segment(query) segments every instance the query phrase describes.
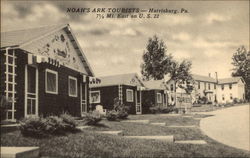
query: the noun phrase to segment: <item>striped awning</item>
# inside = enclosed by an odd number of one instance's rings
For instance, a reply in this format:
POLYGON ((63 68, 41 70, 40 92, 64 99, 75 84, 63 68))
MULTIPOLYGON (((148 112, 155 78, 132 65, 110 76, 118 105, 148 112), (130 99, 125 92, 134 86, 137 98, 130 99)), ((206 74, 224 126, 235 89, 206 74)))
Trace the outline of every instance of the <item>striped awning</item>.
POLYGON ((94 77, 89 77, 89 84, 100 84, 101 83, 101 79, 94 77))
POLYGON ((28 54, 28 64, 36 64, 43 63, 45 62, 55 66, 60 67, 61 63, 60 65, 60 61, 49 57, 43 56, 38 55, 28 54))

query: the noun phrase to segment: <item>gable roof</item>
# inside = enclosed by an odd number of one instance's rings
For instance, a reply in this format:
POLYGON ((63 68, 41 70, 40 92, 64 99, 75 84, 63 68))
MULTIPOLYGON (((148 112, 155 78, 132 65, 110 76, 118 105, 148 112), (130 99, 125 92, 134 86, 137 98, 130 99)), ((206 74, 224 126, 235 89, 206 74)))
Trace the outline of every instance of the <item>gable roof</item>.
POLYGON ((105 76, 97 77, 102 81, 98 84, 90 84, 90 87, 99 87, 115 85, 119 85, 121 84, 126 85, 130 85, 134 86, 136 85, 135 83, 131 83, 131 80, 135 78, 136 78, 140 85, 143 86, 144 86, 142 81, 140 79, 136 73, 130 73, 126 74, 121 74, 109 76, 105 76))
MULTIPOLYGON (((239 77, 233 77, 229 78, 219 79, 219 84, 233 83, 235 83, 240 82, 238 81, 242 79, 243 78, 239 77)), ((244 81, 242 80, 243 82, 244 84, 244 81)))
POLYGON ((216 83, 216 79, 208 76, 205 76, 194 74, 192 76, 194 80, 199 81, 203 81, 216 83))
POLYGON ((166 90, 166 87, 164 85, 164 80, 151 80, 149 81, 143 81, 143 83, 147 89, 164 90, 166 90))
POLYGON ((15 47, 22 49, 22 47, 28 44, 41 38, 51 34, 59 30, 64 29, 65 33, 66 32, 70 39, 77 53, 87 72, 89 76, 94 76, 94 74, 88 62, 86 57, 83 52, 76 38, 72 32, 72 30, 69 25, 70 24, 65 24, 61 25, 56 25, 41 27, 37 28, 33 28, 21 30, 11 31, 5 32, 1 32, 1 50, 2 48, 11 47, 15 47))

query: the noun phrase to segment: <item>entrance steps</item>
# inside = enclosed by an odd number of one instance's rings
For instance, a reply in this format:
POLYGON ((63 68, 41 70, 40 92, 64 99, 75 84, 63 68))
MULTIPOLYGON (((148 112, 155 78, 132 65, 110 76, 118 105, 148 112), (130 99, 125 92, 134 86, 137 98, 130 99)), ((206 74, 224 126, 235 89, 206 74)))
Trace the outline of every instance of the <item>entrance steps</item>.
POLYGON ((2 147, 0 148, 1 150, 1 158, 39 158, 39 147, 2 147))

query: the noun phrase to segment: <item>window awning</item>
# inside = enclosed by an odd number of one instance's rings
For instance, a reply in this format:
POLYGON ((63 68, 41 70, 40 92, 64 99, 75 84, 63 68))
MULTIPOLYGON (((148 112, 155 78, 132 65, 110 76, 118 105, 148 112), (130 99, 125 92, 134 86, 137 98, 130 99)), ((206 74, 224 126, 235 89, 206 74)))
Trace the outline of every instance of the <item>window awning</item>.
POLYGON ((55 66, 60 67, 61 64, 60 63, 58 60, 50 58, 51 57, 42 56, 38 55, 28 54, 28 64, 34 64, 45 63, 45 62, 55 66))

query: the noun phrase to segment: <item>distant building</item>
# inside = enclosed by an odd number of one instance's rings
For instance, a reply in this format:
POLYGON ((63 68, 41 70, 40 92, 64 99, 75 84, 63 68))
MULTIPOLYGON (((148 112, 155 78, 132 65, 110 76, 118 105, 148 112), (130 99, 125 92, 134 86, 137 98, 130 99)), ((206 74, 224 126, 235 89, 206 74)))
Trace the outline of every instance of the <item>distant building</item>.
POLYGON ((233 102, 233 99, 240 99, 244 100, 245 98, 245 84, 244 80, 240 77, 235 77, 220 79, 216 79, 209 76, 193 75, 193 77, 195 81, 195 89, 193 93, 192 94, 196 96, 196 101, 200 98, 204 97, 205 96, 208 100, 209 102, 214 103, 216 102, 219 103, 233 102))

